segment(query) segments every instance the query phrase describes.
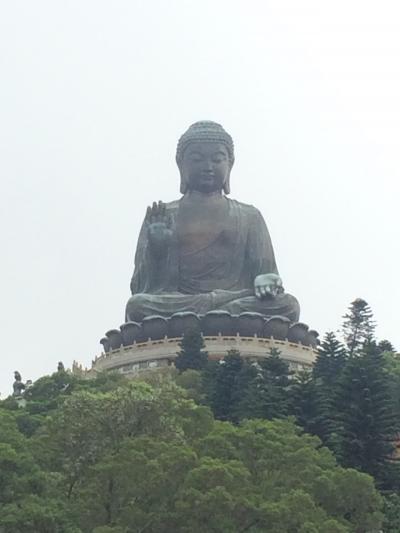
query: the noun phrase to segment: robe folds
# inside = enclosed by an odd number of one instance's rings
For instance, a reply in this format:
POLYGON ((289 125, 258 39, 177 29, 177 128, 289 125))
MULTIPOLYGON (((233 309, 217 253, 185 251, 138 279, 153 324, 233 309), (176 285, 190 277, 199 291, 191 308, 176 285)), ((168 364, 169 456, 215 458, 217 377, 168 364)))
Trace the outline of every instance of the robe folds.
POLYGON ((149 244, 148 231, 149 222, 145 219, 140 232, 135 257, 135 268, 131 283, 132 296, 127 304, 126 320, 140 321, 146 316, 154 315, 169 316, 177 312, 191 311, 200 314, 217 309, 225 309, 236 315, 246 311, 258 312, 267 315, 283 315, 294 321, 299 319, 299 306, 296 299, 288 294, 283 293, 274 298, 257 299, 254 295, 254 280, 257 275, 269 273, 278 274, 273 248, 267 227, 261 214, 255 207, 218 195, 208 198, 203 195, 189 192, 179 200, 165 204, 171 235, 170 242, 164 253, 158 258, 149 244))

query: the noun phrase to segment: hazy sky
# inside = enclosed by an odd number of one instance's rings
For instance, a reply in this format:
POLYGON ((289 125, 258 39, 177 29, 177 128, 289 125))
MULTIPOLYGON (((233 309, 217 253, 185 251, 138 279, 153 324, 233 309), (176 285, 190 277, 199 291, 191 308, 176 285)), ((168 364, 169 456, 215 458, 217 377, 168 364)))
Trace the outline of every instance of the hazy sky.
POLYGON ((388 338, 400 350, 399 306, 400 240, 399 235, 400 155, 400 5, 398 1, 343 0, 332 2, 301 0, 147 0, 103 1, 19 0, 0 3, 0 146, 1 344, 0 387, 3 397, 12 391, 13 371, 18 369, 26 381, 54 371, 60 359, 69 367, 75 358, 88 367, 100 348, 98 341, 106 331, 123 323, 137 236, 147 205, 154 200, 170 201, 179 197, 179 176, 174 160, 177 139, 192 122, 206 118, 222 123, 235 139, 236 161, 231 178, 232 197, 254 205, 262 211, 271 233, 280 272, 287 290, 299 298, 302 308, 301 319, 322 333, 339 328, 348 304, 358 296, 368 301, 375 314, 378 338, 388 338))

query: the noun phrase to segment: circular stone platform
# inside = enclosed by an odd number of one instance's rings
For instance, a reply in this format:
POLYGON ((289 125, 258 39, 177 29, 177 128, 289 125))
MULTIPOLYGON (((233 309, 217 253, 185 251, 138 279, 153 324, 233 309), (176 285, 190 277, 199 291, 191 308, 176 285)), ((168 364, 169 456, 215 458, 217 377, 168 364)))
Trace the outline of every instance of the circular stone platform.
MULTIPOLYGON (((291 370, 298 371, 312 367, 316 357, 317 353, 313 347, 291 342, 287 340, 280 340, 272 338, 268 338, 233 336, 224 336, 220 335, 214 336, 204 336, 205 347, 210 359, 221 359, 227 355, 228 350, 234 349, 239 351, 242 357, 253 361, 268 357, 271 348, 279 349, 281 358, 287 361, 291 370)), ((127 375, 135 375, 142 370, 155 369, 173 365, 180 348, 181 338, 166 338, 160 340, 137 343, 130 346, 123 346, 96 357, 91 368, 88 372, 89 376, 104 371, 117 371, 127 375)))
POLYGON ((157 316, 146 317, 142 323, 127 322, 118 329, 109 330, 100 342, 103 347, 103 353, 95 358, 90 369, 85 371, 78 365, 74 364, 74 371, 90 378, 103 371, 116 371, 133 376, 142 370, 155 369, 173 365, 179 351, 183 335, 189 331, 196 331, 202 335, 210 359, 223 359, 229 350, 238 350, 242 357, 253 361, 268 357, 272 348, 278 349, 282 358, 287 361, 291 370, 296 371, 312 367, 317 354, 318 333, 301 322, 291 323, 287 318, 280 316, 267 317, 258 313, 243 313, 239 315, 231 315, 228 311, 216 310, 203 315, 192 313, 177 313, 168 318, 157 316))

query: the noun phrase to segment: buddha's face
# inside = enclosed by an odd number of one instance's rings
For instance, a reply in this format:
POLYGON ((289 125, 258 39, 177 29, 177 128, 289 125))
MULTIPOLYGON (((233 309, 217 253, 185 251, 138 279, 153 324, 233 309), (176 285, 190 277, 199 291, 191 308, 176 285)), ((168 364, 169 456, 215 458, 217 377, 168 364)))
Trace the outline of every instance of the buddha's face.
POLYGON ((182 176, 189 190, 193 190, 205 193, 209 193, 222 190, 229 176, 231 167, 228 152, 224 144, 213 142, 192 142, 186 149, 184 153, 181 168, 182 176))

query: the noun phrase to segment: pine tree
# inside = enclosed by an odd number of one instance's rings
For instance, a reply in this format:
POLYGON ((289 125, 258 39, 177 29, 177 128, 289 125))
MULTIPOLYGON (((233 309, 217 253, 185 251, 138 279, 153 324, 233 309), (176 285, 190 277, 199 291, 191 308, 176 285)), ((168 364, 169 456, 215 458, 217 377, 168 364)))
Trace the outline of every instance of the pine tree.
POLYGON ((262 409, 263 417, 269 419, 286 417, 288 414, 290 401, 289 394, 291 372, 290 372, 288 363, 280 357, 280 350, 273 348, 269 351, 269 356, 260 362, 261 372, 263 378, 262 393, 262 409))
POLYGON ((213 403, 213 399, 215 394, 216 384, 216 377, 217 369, 219 365, 219 361, 209 359, 205 367, 201 372, 202 378, 202 386, 204 397, 204 403, 211 408, 213 403))
POLYGON ((234 397, 235 409, 233 414, 236 420, 240 420, 256 418, 263 418, 263 392, 264 378, 259 363, 247 361, 243 361, 243 365, 237 377, 235 385, 234 397))
POLYGON ((394 405, 390 393, 388 372, 386 372, 384 355, 379 350, 374 342, 369 342, 357 357, 350 358, 344 370, 339 389, 339 416, 342 426, 340 448, 340 455, 344 465, 359 469, 375 476, 382 485, 387 483, 393 468, 390 460, 394 450, 393 440, 398 428, 398 423, 394 414, 394 405))
POLYGON ((279 350, 272 348, 269 353, 268 357, 255 363, 244 362, 236 381, 235 393, 238 400, 235 402, 237 419, 254 418, 264 418, 269 419, 286 417, 289 411, 290 397, 290 372, 287 362, 281 359, 279 350))
POLYGON ((318 354, 313 369, 313 375, 316 379, 320 378, 326 386, 331 387, 337 384, 346 362, 347 357, 346 350, 343 344, 338 340, 333 332, 327 332, 321 344, 318 349, 318 354))
POLYGON ((237 381, 244 363, 242 358, 237 350, 229 350, 227 356, 216 366, 215 381, 215 386, 214 393, 212 398, 211 405, 214 415, 217 419, 237 422, 237 407, 240 397, 237 381))
POLYGON ((334 453, 338 453, 340 447, 339 440, 340 442, 341 427, 340 418, 338 415, 337 403, 338 391, 336 387, 329 388, 320 378, 314 379, 314 399, 316 406, 316 414, 313 422, 312 433, 316 435, 321 439, 325 446, 329 447, 334 453))
POLYGON ((347 313, 342 317, 344 318, 343 327, 344 338, 349 351, 350 355, 357 353, 363 346, 367 342, 373 340, 375 327, 376 324, 372 318, 373 316, 371 309, 367 302, 360 298, 358 298, 351 303, 347 313))
POLYGON ((321 438, 324 444, 336 452, 338 440, 339 426, 336 406, 338 395, 338 387, 346 362, 348 356, 344 345, 338 340, 333 332, 328 332, 325 336, 318 350, 318 354, 313 369, 313 391, 315 404, 315 409, 314 418, 312 422, 312 432, 321 438))
POLYGON ((268 357, 262 360, 261 365, 264 372, 270 381, 286 388, 289 385, 291 372, 288 364, 285 360, 280 357, 281 353, 279 349, 275 348, 271 348, 269 352, 268 357))
POLYGON ((315 429, 318 407, 316 399, 315 384, 312 372, 307 370, 303 370, 295 374, 290 391, 290 405, 289 414, 295 416, 297 423, 308 433, 315 434, 315 429))
POLYGON ((208 357, 208 353, 203 350, 205 346, 203 338, 197 331, 187 331, 184 335, 179 345, 181 348, 175 360, 175 367, 181 372, 182 372, 188 369, 203 370, 207 363, 208 357))
POLYGON ((395 353, 395 348, 391 342, 387 340, 383 340, 378 343, 378 349, 382 352, 388 352, 395 353))

